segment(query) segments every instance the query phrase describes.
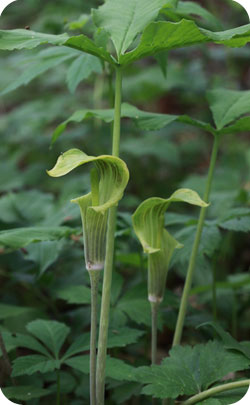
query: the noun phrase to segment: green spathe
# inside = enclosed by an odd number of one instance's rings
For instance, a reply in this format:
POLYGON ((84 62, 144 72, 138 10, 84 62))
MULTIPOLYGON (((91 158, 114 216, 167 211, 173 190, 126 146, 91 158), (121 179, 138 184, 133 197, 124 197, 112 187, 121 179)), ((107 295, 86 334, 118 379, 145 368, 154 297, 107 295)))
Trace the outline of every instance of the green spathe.
POLYGON ((132 217, 134 230, 143 247, 144 252, 148 254, 148 270, 149 274, 148 281, 148 287, 149 301, 154 302, 161 302, 163 298, 169 263, 175 249, 183 247, 164 229, 164 214, 171 202, 183 202, 202 207, 206 207, 207 205, 199 196, 197 193, 189 189, 179 189, 171 195, 169 199, 155 198, 150 198, 143 202, 137 209, 132 217))
POLYGON ((105 249, 107 222, 108 209, 116 205, 123 195, 124 190, 128 182, 129 174, 126 164, 119 158, 107 155, 95 157, 87 155, 79 149, 71 149, 63 154, 59 157, 55 166, 52 170, 48 171, 48 174, 53 177, 59 177, 64 175, 76 168, 86 163, 94 163, 96 168, 97 174, 91 186, 91 192, 86 195, 77 198, 71 201, 76 203, 80 206, 83 228, 83 234, 86 266, 88 270, 99 270, 103 268, 105 257, 105 249))

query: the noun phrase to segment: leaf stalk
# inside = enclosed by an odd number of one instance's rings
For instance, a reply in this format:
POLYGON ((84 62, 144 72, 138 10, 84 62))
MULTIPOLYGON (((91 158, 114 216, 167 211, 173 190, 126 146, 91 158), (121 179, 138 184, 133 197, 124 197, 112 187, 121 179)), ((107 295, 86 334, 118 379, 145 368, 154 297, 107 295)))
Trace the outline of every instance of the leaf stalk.
MULTIPOLYGON (((109 210, 107 234, 106 250, 103 285, 101 307, 98 347, 97 361, 96 382, 96 391, 97 405, 104 405, 105 385, 105 372, 107 348, 107 344, 109 320, 110 301, 113 265, 114 249, 114 243, 116 224, 117 207, 113 207, 109 210)), ((122 71, 120 67, 116 67, 115 101, 113 133, 112 155, 119 157, 120 141, 121 102, 122 88, 122 71)))
POLYGON ((227 391, 243 387, 246 387, 250 385, 250 381, 249 379, 247 380, 243 380, 229 383, 217 386, 214 387, 195 395, 187 400, 183 402, 180 403, 183 405, 192 405, 204 400, 217 394, 227 391))
MULTIPOLYGON (((192 284, 197 256, 200 242, 202 234, 204 223, 207 210, 207 207, 202 207, 200 213, 196 234, 192 250, 189 263, 183 292, 175 331, 173 342, 173 346, 180 344, 182 336, 185 317, 186 315, 188 300, 192 284)), ((220 135, 214 135, 214 140, 209 169, 203 200, 208 203, 211 189, 214 172, 216 163, 220 140, 220 135)))

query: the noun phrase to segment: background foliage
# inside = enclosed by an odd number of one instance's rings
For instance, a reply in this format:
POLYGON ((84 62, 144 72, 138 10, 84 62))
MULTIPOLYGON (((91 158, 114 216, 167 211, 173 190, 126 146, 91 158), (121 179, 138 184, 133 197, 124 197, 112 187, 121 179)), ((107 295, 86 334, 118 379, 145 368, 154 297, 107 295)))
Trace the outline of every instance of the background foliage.
MULTIPOLYGON (((1 135, 0 164, 0 276, 1 285, 0 327, 12 364, 12 382, 1 356, 0 361, 0 384, 7 396, 13 400, 34 405, 52 403, 55 395, 57 374, 60 369, 63 404, 76 405, 89 402, 88 383, 89 313, 90 293, 88 277, 84 267, 79 207, 68 202, 89 189, 87 172, 83 166, 66 178, 52 179, 45 172, 54 165, 57 155, 72 147, 83 149, 88 155, 109 154, 111 149, 110 123, 100 120, 98 114, 91 119, 90 109, 109 108, 112 100, 100 61, 93 56, 83 57, 74 50, 44 46, 30 51, 0 52, 0 131, 1 135), (78 109, 85 111, 79 123, 70 123, 51 148, 51 136, 59 125, 78 109)), ((113 284, 109 347, 107 404, 138 404, 143 383, 143 404, 150 403, 149 395, 176 397, 174 389, 186 395, 196 394, 197 387, 204 389, 230 372, 226 379, 234 378, 237 371, 249 368, 249 352, 241 351, 249 349, 249 342, 238 344, 249 339, 250 236, 250 163, 249 132, 229 133, 223 138, 206 225, 203 233, 183 342, 190 345, 203 342, 199 346, 174 349, 156 371, 149 371, 150 355, 150 313, 146 290, 146 260, 131 227, 131 215, 142 200, 152 196, 168 197, 177 187, 191 187, 202 195, 213 136, 204 130, 175 121, 156 130, 124 117, 122 128, 121 156, 128 164, 131 178, 124 198, 121 202, 116 239, 116 266, 113 284), (190 383, 193 377, 191 363, 196 350, 202 359, 223 356, 231 366, 227 371, 216 364, 217 374, 190 383), (181 387, 167 386, 165 370, 178 370, 178 359, 185 359, 191 371, 181 387), (217 278, 217 319, 223 330, 210 323, 215 317, 215 310, 212 306, 212 276, 214 270, 217 278), (228 338, 223 329, 233 335, 234 353, 227 351, 228 338), (207 342, 216 336, 219 342, 207 342), (162 381, 162 385, 164 392, 157 385, 162 381)), ((244 90, 250 89, 249 44, 243 48, 227 48, 212 44, 178 49, 157 58, 148 58, 129 67, 126 71, 123 88, 124 101, 144 110, 166 114, 188 115, 212 124, 212 115, 209 109, 212 93, 206 96, 206 92, 220 88, 244 90)), ((0 29, 26 28, 51 34, 92 32, 93 28, 87 16, 91 8, 100 5, 97 1, 64 0, 56 1, 18 0, 5 10, 0 20, 0 29)), ((167 283, 167 291, 160 320, 159 361, 168 355, 172 340, 183 282, 198 216, 197 208, 175 204, 166 215, 166 224, 171 233, 185 246, 174 255, 167 283)), ((207 9, 200 17, 193 16, 199 25, 213 31, 233 28, 249 22, 246 12, 233 1, 195 1, 207 9)), ((236 402, 245 392, 240 391, 218 396, 216 405, 236 402)), ((182 6, 183 16, 187 15, 185 0, 182 6)), ((217 127, 224 124, 215 116, 217 127)), ((177 18, 168 13, 165 17, 171 20, 177 18)), ((225 103, 230 100, 225 92, 225 103)))

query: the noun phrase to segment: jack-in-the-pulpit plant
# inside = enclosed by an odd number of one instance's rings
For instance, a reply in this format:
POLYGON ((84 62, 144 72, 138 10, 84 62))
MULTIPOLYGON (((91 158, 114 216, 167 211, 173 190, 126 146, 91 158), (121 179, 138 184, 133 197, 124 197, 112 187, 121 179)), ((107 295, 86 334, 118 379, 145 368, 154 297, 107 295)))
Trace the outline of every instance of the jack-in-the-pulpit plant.
MULTIPOLYGON (((35 372, 57 374, 57 405, 59 405, 61 394, 60 375, 67 379, 62 368, 70 367, 77 373, 89 374, 87 365, 90 361, 90 405, 105 405, 105 375, 111 378, 111 386, 121 382, 136 384, 131 391, 165 400, 176 400, 185 404, 205 404, 208 398, 209 405, 222 405, 216 394, 247 386, 250 381, 245 379, 225 384, 222 379, 230 373, 250 369, 250 353, 247 346, 238 342, 214 324, 210 324, 220 336, 223 343, 216 341, 192 347, 181 343, 187 307, 204 229, 214 226, 218 234, 224 222, 220 219, 205 222, 221 137, 250 130, 249 107, 250 93, 236 90, 214 89, 207 94, 215 125, 184 115, 175 115, 146 112, 128 103, 122 104, 123 94, 123 76, 127 82, 137 72, 153 67, 156 59, 166 77, 166 54, 173 49, 210 43, 232 47, 240 47, 250 42, 250 24, 223 31, 216 17, 196 2, 172 0, 108 0, 77 21, 77 30, 86 26, 79 35, 40 33, 28 29, 0 30, 0 49, 4 51, 23 49, 32 50, 40 45, 51 44, 52 48, 28 55, 26 71, 3 90, 3 94, 29 82, 51 68, 63 63, 71 63, 67 71, 67 82, 71 92, 77 87, 82 79, 97 73, 101 79, 101 91, 93 92, 103 97, 108 86, 109 100, 114 100, 114 106, 102 100, 107 109, 97 109, 102 103, 88 101, 68 118, 62 115, 63 123, 56 128, 52 137, 52 144, 56 141, 70 122, 80 122, 88 118, 99 119, 112 124, 112 151, 100 151, 108 154, 95 157, 87 155, 78 149, 71 149, 60 156, 54 168, 47 173, 52 177, 63 176, 85 163, 91 163, 94 167, 90 172, 91 192, 71 200, 80 207, 82 221, 85 264, 90 277, 91 291, 91 317, 90 360, 83 353, 88 352, 89 346, 82 335, 65 350, 63 346, 70 331, 67 326, 56 321, 35 321, 28 325, 29 335, 6 335, 4 328, 0 330, 1 346, 9 375, 11 371, 4 342, 8 340, 7 350, 21 346, 37 352, 19 357, 13 361, 13 377, 31 376, 35 372), (140 130, 160 130, 172 123, 193 126, 200 131, 210 133, 214 139, 203 200, 191 189, 179 189, 168 198, 150 198, 139 205, 133 216, 134 229, 148 257, 148 299, 151 305, 152 325, 152 366, 139 367, 134 357, 130 365, 115 357, 107 358, 107 347, 117 347, 121 326, 112 327, 113 339, 108 340, 112 274, 115 266, 113 262, 114 254, 117 208, 129 178, 127 166, 119 157, 120 151, 121 117, 129 118, 136 122, 140 130), (183 293, 176 309, 178 313, 176 326, 172 325, 174 332, 173 348, 168 354, 168 346, 164 347, 166 356, 161 365, 156 366, 158 308, 164 297, 168 269, 173 253, 181 255, 181 244, 164 228, 165 213, 171 202, 183 202, 201 207, 197 228, 195 216, 191 218, 192 236, 188 254, 189 263, 185 278, 183 293), (104 268, 98 350, 96 357, 98 281, 104 268), (150 63, 143 65, 143 59, 151 56, 150 63), (136 66, 130 66, 140 60, 136 66), (139 384, 144 384, 142 391, 139 384)), ((68 226, 12 229, 15 217, 8 229, 0 234, 1 243, 8 249, 21 249, 34 242, 54 242, 72 234, 74 230, 68 226)), ((122 403, 124 387, 117 385, 118 395, 107 400, 122 403)), ((53 388, 33 393, 36 397, 53 393, 53 388)), ((172 177, 161 184, 164 192, 171 187, 172 177)), ((123 307, 118 305, 118 318, 125 318, 127 314, 123 307)), ((52 302, 45 296, 45 303, 58 315, 52 302)), ((179 183, 180 179, 172 170, 173 184, 179 183)), ((125 334, 125 342, 130 341, 130 329, 125 334)), ((179 67, 182 60, 181 50, 177 55, 179 67)), ((244 190, 245 203, 249 205, 247 190, 244 190)), ((22 390, 14 399, 25 398, 22 390)), ((144 151, 136 154, 144 159, 144 151)), ((37 250, 29 259, 38 256, 37 250)), ((243 196, 237 196, 237 205, 243 196)), ((179 150, 180 142, 173 145, 179 150)), ((228 66, 232 64, 228 53, 228 66)), ((224 58, 218 53, 218 61, 224 58)), ((13 218, 14 207, 9 217, 13 218)), ((11 311, 5 307, 3 313, 11 311)), ((137 337, 144 331, 138 330, 137 337)), ((129 102, 133 103, 127 91, 129 102)), ((76 381, 77 388, 82 382, 76 381)), ((117 294, 122 294, 122 286, 117 294)), ((124 288, 132 289, 130 284, 124 288)))
POLYGON ((165 213, 171 203, 176 202, 182 202, 206 208, 208 204, 203 201, 195 191, 188 189, 179 189, 173 193, 168 199, 156 198, 150 198, 141 203, 133 215, 133 226, 136 234, 142 245, 144 251, 148 256, 148 299, 151 305, 152 323, 152 335, 151 352, 152 364, 156 363, 157 347, 157 328, 158 306, 162 302, 164 295, 168 270, 170 261, 175 249, 179 249, 183 247, 164 227, 165 217, 165 213))
POLYGON ((91 285, 91 331, 90 354, 90 385, 91 405, 95 405, 96 401, 96 349, 97 327, 97 316, 98 310, 97 306, 98 294, 98 284, 100 276, 100 271, 104 269, 107 226, 107 215, 110 208, 117 205, 118 201, 122 198, 124 190, 128 182, 129 174, 126 164, 120 159, 116 157, 106 155, 95 157, 87 155, 79 149, 71 149, 60 156, 55 166, 47 173, 53 177, 58 177, 63 176, 80 166, 87 163, 92 163, 96 166, 91 170, 91 192, 85 195, 70 201, 79 205, 81 214, 83 231, 84 252, 86 267, 89 273, 91 285))

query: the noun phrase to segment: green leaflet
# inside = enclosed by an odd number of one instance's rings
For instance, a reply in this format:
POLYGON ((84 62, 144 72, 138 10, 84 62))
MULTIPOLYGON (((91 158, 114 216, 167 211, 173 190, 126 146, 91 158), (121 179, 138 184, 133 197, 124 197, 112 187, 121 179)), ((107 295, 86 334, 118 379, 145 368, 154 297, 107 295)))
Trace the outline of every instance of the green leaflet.
MULTIPOLYGON (((207 96, 216 126, 219 131, 224 127, 233 122, 238 118, 245 114, 250 112, 250 91, 239 91, 220 88, 220 89, 211 90, 207 94, 207 96)), ((249 122, 249 117, 245 117, 241 119, 248 122, 249 122)))
POLYGON ((69 38, 67 34, 55 35, 46 34, 23 29, 17 29, 13 30, 0 30, 0 50, 12 50, 17 49, 19 50, 24 48, 27 49, 32 49, 42 44, 63 45, 67 40, 69 38))
POLYGON ((119 62, 122 65, 127 65, 137 60, 157 53, 166 50, 203 43, 212 42, 232 47, 239 47, 243 46, 250 41, 250 24, 238 27, 234 29, 218 32, 214 32, 200 28, 192 21, 184 19, 177 23, 167 22, 153 22, 148 25, 143 32, 138 46, 130 52, 128 52, 120 57, 119 62))
POLYGON ((115 2, 112 0, 107 0, 104 5, 93 11, 93 17, 94 21, 98 27, 104 28, 112 40, 115 47, 118 60, 120 55, 125 53, 135 38, 137 34, 141 32, 149 22, 153 21, 157 16, 160 10, 167 2, 166 0, 116 0, 115 2))
POLYGON ((63 176, 82 164, 94 162, 97 170, 97 177, 92 183, 90 193, 75 199, 71 201, 79 204, 81 212, 86 266, 88 270, 92 269, 94 270, 103 269, 105 254, 105 245, 108 209, 117 204, 122 197, 129 178, 129 173, 126 164, 119 158, 107 155, 95 157, 87 155, 78 149, 71 149, 60 156, 54 168, 47 173, 51 176, 56 177, 63 176))
POLYGON ((148 284, 149 301, 162 302, 169 262, 175 249, 183 247, 164 229, 164 214, 171 202, 184 202, 202 207, 206 207, 208 204, 201 200, 197 193, 189 189, 179 189, 171 195, 169 199, 155 198, 150 198, 143 202, 137 209, 133 215, 132 219, 135 232, 143 247, 144 252, 149 255, 148 268, 149 275, 148 284))

